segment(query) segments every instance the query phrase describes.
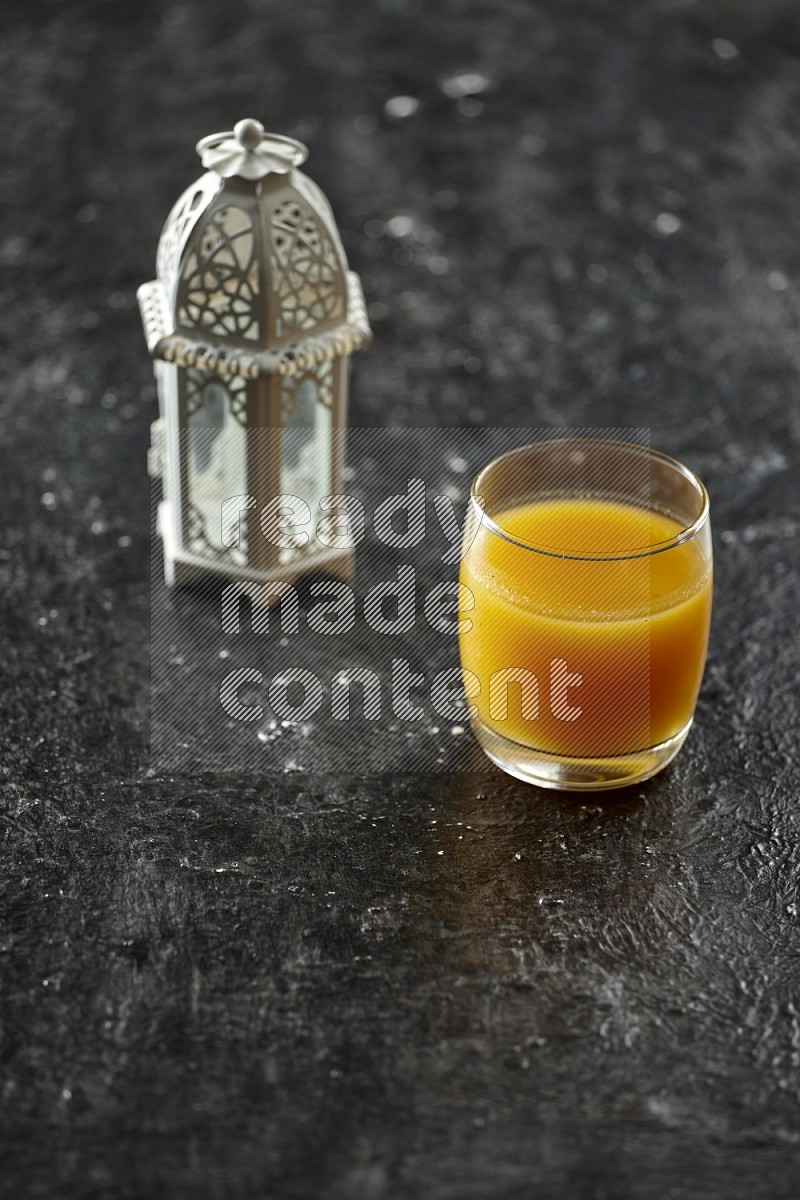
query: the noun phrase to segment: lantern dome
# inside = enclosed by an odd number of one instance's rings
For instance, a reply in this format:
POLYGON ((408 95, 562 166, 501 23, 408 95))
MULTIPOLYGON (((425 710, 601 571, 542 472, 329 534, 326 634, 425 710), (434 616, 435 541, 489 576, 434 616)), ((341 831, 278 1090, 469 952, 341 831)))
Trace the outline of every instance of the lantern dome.
POLYGON ((150 351, 166 361, 252 376, 291 373, 309 363, 356 350, 369 343, 370 333, 358 278, 351 273, 330 206, 319 187, 297 168, 307 158, 307 148, 294 139, 266 133, 258 121, 240 121, 232 132, 212 135, 201 140, 196 147, 208 172, 182 194, 169 215, 158 244, 156 280, 143 288, 140 297, 150 351))

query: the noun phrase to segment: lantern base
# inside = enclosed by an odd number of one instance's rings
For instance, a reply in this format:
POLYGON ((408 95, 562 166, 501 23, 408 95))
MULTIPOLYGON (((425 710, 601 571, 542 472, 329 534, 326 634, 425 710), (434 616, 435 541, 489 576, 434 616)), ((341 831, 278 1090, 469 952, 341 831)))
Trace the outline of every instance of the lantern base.
MULTIPOLYGON (((346 581, 352 579, 355 567, 355 558, 352 550, 322 549, 316 553, 310 553, 290 563, 263 569, 242 567, 193 554, 174 544, 170 506, 163 500, 158 509, 157 531, 162 540, 165 584, 171 588, 182 588, 204 578, 215 577, 241 582, 269 583, 278 582, 292 583, 306 576, 317 573, 346 581)), ((275 595, 271 603, 279 598, 275 595)))
POLYGON ((278 582, 293 583, 302 578, 314 574, 329 576, 346 582, 352 579, 354 572, 354 557, 352 553, 335 552, 330 554, 310 555, 292 564, 266 571, 235 567, 190 556, 164 556, 164 576, 167 587, 179 589, 211 576, 228 579, 232 581, 265 583, 278 582))

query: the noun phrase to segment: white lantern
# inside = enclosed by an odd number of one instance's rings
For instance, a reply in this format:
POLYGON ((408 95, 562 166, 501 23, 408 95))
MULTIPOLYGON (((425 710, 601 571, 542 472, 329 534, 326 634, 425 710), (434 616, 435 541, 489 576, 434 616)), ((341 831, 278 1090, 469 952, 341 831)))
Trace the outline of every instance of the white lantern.
POLYGON ((259 122, 245 119, 231 132, 208 136, 196 146, 207 172, 179 198, 164 227, 157 254, 157 279, 140 287, 138 296, 148 347, 154 359, 160 412, 152 428, 149 470, 163 482, 158 517, 167 584, 179 585, 209 571, 239 580, 289 581, 312 569, 348 577, 353 551, 322 545, 311 525, 304 545, 283 545, 262 535, 255 506, 242 511, 247 496, 262 503, 285 494, 301 498, 314 513, 323 497, 341 492, 350 353, 369 344, 371 335, 358 276, 350 272, 330 206, 318 187, 296 168, 307 158, 307 148, 293 139, 265 133, 259 122), (229 501, 231 529, 225 530, 224 502, 229 501), (252 432, 269 431, 266 443, 252 432))

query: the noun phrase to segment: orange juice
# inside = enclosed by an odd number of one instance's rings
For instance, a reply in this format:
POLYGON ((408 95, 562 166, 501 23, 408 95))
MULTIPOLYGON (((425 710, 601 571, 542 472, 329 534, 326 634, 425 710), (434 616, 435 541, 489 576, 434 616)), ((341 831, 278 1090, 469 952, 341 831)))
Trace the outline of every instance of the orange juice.
POLYGON ((462 668, 476 678, 466 686, 470 704, 475 705, 479 722, 507 740, 555 755, 580 758, 632 755, 679 735, 690 724, 703 673, 709 632, 712 587, 710 557, 695 539, 674 543, 683 527, 670 517, 629 504, 606 500, 576 498, 535 501, 492 514, 494 529, 484 521, 462 559, 461 582, 470 592, 462 606, 460 643, 462 668))

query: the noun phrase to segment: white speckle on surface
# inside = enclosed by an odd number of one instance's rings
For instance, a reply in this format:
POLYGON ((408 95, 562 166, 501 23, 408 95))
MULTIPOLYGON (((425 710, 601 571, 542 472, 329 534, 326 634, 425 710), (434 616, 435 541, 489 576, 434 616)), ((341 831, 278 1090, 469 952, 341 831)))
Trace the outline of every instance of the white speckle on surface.
POLYGON ((443 189, 436 192, 433 198, 435 206, 447 210, 455 208, 458 203, 458 193, 452 189, 443 189))
POLYGON ((680 217, 673 213, 664 211, 655 218, 655 230, 662 236, 670 236, 678 232, 682 226, 682 222, 680 217))
POLYGON ((725 38, 718 37, 711 40, 711 46, 714 54, 723 61, 731 61, 739 57, 739 49, 734 43, 725 38))
POLYGON ((368 114, 360 114, 353 119, 353 127, 357 133, 367 136, 375 133, 379 124, 378 120, 374 115, 368 114))
POLYGON ((48 492, 43 493, 40 499, 42 505, 47 509, 51 511, 55 509, 57 506, 58 501, 54 493, 48 491, 48 492))
POLYGON ((490 87, 490 80, 480 72, 474 71, 462 71, 443 77, 440 81, 440 88, 444 95, 451 99, 457 100, 469 96, 475 96, 484 92, 490 87))
POLYGON ((118 546, 122 548, 128 548, 132 543, 132 538, 128 535, 121 535, 117 540, 118 546))
POLYGON ((465 731, 465 726, 456 724, 451 727, 450 732, 452 736, 458 736, 463 735, 465 731))
POLYGON ((525 134, 521 139, 520 146, 524 153, 532 157, 538 157, 547 149, 547 143, 545 138, 538 134, 525 134))
POLYGON ((384 106, 384 110, 389 117, 400 120, 408 118, 414 115, 419 110, 419 99, 408 95, 398 95, 387 100, 384 106))
POLYGON ((276 719, 273 717, 264 722, 257 732, 257 739, 266 744, 273 742, 283 735, 283 731, 280 727, 276 719))
POLYGON ((97 535, 105 533, 108 528, 107 524, 104 520, 97 518, 91 522, 90 529, 92 534, 97 535))
POLYGON ((386 232, 391 236, 397 238, 403 238, 408 236, 414 231, 414 219, 409 215, 399 214, 390 218, 386 223, 386 232))
POLYGON ((437 254, 432 254, 427 261, 427 265, 430 272, 435 275, 443 275, 448 272, 450 264, 448 258, 443 255, 437 254))
POLYGON ((468 468, 467 460, 458 455, 454 455, 447 459, 447 466, 449 470, 455 473, 460 474, 464 473, 468 468))
POLYGON ((4 266, 14 266, 23 264, 30 244, 25 238, 17 235, 13 235, 3 240, 0 246, 0 263, 4 266))
POLYGON ((789 280, 785 274, 779 270, 772 270, 767 276, 767 284, 770 289, 774 291, 784 291, 788 289, 789 285, 789 280))

